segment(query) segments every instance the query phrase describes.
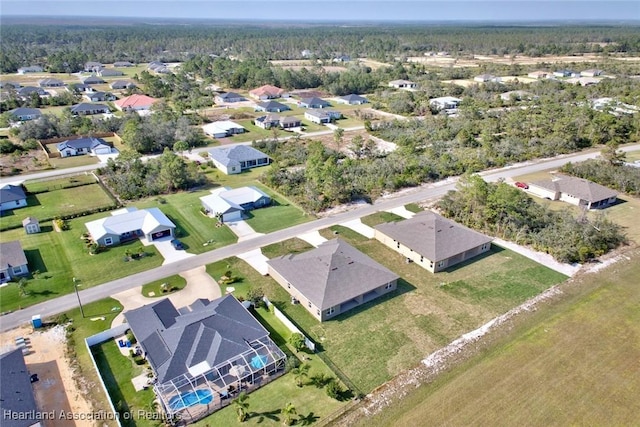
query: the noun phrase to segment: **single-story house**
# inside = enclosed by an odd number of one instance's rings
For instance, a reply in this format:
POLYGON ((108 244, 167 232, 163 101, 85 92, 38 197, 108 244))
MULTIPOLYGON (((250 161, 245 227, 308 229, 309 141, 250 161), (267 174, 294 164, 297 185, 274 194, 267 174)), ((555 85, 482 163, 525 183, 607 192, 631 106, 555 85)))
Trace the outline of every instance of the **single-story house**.
POLYGON ((39 86, 42 87, 61 87, 65 85, 65 84, 62 80, 55 78, 46 78, 38 81, 39 86))
POLYGON ((168 67, 165 63, 158 61, 153 61, 149 63, 147 68, 152 71, 159 74, 166 74, 170 73, 170 71, 168 67))
POLYGON ((302 124, 301 120, 293 116, 285 116, 280 119, 280 126, 284 129, 288 129, 298 127, 300 127, 302 124))
POLYGON ((10 110, 9 109, 9 113, 19 121, 25 121, 38 119, 42 116, 42 112, 39 109, 35 108, 20 107, 10 110))
POLYGON ((217 217, 223 222, 241 220, 243 212, 271 205, 271 197, 258 188, 253 186, 248 186, 234 189, 228 187, 224 187, 212 190, 210 195, 200 197, 202 205, 207 214, 217 217))
POLYGON ((504 101, 519 100, 523 100, 527 99, 528 100, 536 98, 533 94, 527 91, 521 90, 513 90, 515 91, 510 91, 500 94, 500 99, 504 101))
POLYGON ((528 191, 536 196, 553 200, 560 200, 574 205, 591 209, 605 208, 616 202, 617 198, 617 192, 601 185, 585 179, 562 175, 558 175, 553 179, 529 183, 528 191))
POLYGON ((153 98, 146 95, 136 94, 130 96, 122 98, 114 102, 115 107, 122 111, 130 111, 149 110, 154 103, 158 102, 158 99, 153 98))
POLYGON ((310 98, 305 98, 301 99, 298 103, 298 105, 304 108, 314 109, 317 108, 325 108, 331 106, 329 102, 317 97, 314 97, 310 98))
POLYGON ((286 105, 276 101, 268 101, 266 102, 257 103, 255 107, 255 111, 272 112, 281 112, 285 111, 290 110, 290 107, 286 105))
POLYGON ((56 148, 62 157, 68 157, 82 155, 91 153, 95 155, 100 154, 111 154, 112 147, 107 142, 100 138, 88 137, 79 137, 81 138, 67 140, 56 144, 56 148))
POLYGON ((128 61, 117 61, 115 62, 114 62, 113 66, 117 68, 132 67, 134 64, 128 61))
POLYGON ((19 240, 14 241, 6 242, 0 242, 0 254, 2 255, 0 258, 0 283, 6 282, 16 277, 25 275, 29 273, 28 266, 28 262, 19 240))
POLYGON ((526 75, 530 78, 539 79, 543 79, 547 78, 550 74, 548 71, 538 70, 536 71, 530 72, 526 75))
POLYGON ((35 65, 33 66, 29 66, 18 68, 17 73, 20 74, 35 73, 39 73, 44 71, 43 67, 35 65))
POLYGON ((246 100, 243 96, 234 92, 227 92, 225 93, 216 95, 213 100, 217 103, 230 103, 241 102, 246 100))
POLYGON ((122 71, 110 68, 103 68, 97 72, 97 75, 101 77, 106 77, 123 76, 124 74, 122 71))
POLYGON ((286 91, 278 87, 271 85, 264 85, 260 87, 249 91, 250 96, 256 99, 262 100, 278 98, 284 97, 288 97, 289 95, 286 91))
POLYGON ((161 210, 156 207, 138 210, 134 207, 117 210, 112 212, 111 216, 85 223, 85 226, 89 232, 94 242, 104 246, 116 245, 122 242, 139 238, 144 238, 149 241, 153 241, 165 237, 173 237, 176 226, 161 210))
POLYGON ((116 80, 110 84, 111 89, 117 90, 126 89, 132 89, 137 87, 135 83, 125 80, 116 80))
POLYGON ((71 92, 74 93, 90 93, 95 91, 93 87, 89 85, 82 83, 74 83, 67 85, 66 89, 71 92))
POLYGON ((342 96, 338 98, 338 102, 343 104, 354 105, 360 105, 368 102, 368 101, 365 97, 355 94, 352 94, 348 95, 342 96))
POLYGON ((110 109, 107 105, 101 104, 82 103, 74 105, 70 109, 71 113, 75 115, 88 115, 103 114, 110 113, 110 109))
POLYGON ((236 145, 228 147, 216 147, 209 150, 209 158, 214 162, 215 166, 226 174, 237 174, 244 170, 256 167, 269 165, 271 161, 270 157, 258 150, 250 146, 244 145, 236 145))
POLYGON ((303 253, 280 256, 267 261, 269 274, 276 281, 317 320, 324 321, 375 299, 396 289, 399 276, 339 238, 322 243, 316 248, 303 253))
POLYGON ((348 55, 341 55, 334 57, 332 60, 332 62, 349 62, 351 61, 351 57, 348 55))
POLYGON ((580 73, 575 72, 571 70, 558 70, 553 72, 553 76, 558 77, 579 77, 580 73))
POLYGON ((39 222, 36 218, 32 217, 27 217, 22 221, 22 225, 25 230, 26 234, 32 234, 39 233, 41 230, 39 222))
POLYGON ((339 111, 330 110, 326 110, 322 109, 323 110, 310 109, 312 110, 305 111, 305 118, 310 121, 318 124, 329 123, 334 119, 339 119, 343 116, 339 111))
POLYGON ((41 427, 43 424, 43 419, 48 413, 44 413, 39 410, 36 402, 31 379, 31 374, 26 365, 22 348, 16 348, 0 354, 0 376, 2 379, 2 387, 0 387, 0 411, 2 414, 2 423, 3 427, 41 427))
POLYGON ((103 79, 97 76, 93 75, 81 79, 82 81, 82 83, 91 85, 92 84, 102 84, 106 83, 103 79))
POLYGON ((82 96, 91 102, 112 101, 114 101, 116 98, 113 94, 105 92, 100 91, 98 92, 92 92, 86 93, 82 96))
POLYGON ((449 96, 441 97, 430 99, 429 101, 430 106, 438 110, 448 110, 453 109, 457 109, 462 100, 458 98, 449 96))
POLYGON ((0 212, 5 211, 11 210, 27 206, 27 197, 24 190, 22 186, 7 184, 0 188, 0 212))
POLYGON ((214 138, 222 138, 234 135, 235 134, 240 134, 245 132, 245 128, 235 122, 226 120, 227 121, 218 121, 207 124, 202 127, 205 134, 206 134, 214 138))
POLYGON ((398 80, 394 80, 389 82, 388 85, 389 87, 398 88, 416 88, 417 86, 418 85, 414 82, 406 80, 400 79, 398 80))
POLYGON ((411 261, 433 273, 440 271, 484 253, 490 250, 492 239, 480 233, 463 226, 436 213, 429 211, 424 211, 417 214, 412 218, 396 222, 385 223, 374 227, 374 237, 386 246, 394 250, 411 261))
POLYGON ((251 392, 257 385, 262 386, 281 375, 284 371, 286 356, 270 338, 269 333, 233 295, 229 294, 215 300, 197 299, 190 306, 177 309, 168 298, 125 312, 124 316, 154 374, 154 391, 168 419, 179 419, 183 422, 191 423, 221 408, 223 400, 232 398, 234 394, 243 389, 251 392), (193 396, 208 403, 195 405, 189 400, 193 396))
POLYGON ((12 81, 0 81, 0 89, 11 89, 16 90, 22 87, 22 84, 18 82, 12 81))
POLYGON ((269 114, 264 116, 259 117, 254 120, 254 124, 259 127, 265 129, 269 129, 273 127, 279 127, 280 125, 281 117, 277 115, 273 114, 269 114))
POLYGON ((581 77, 595 77, 599 76, 603 74, 603 71, 598 69, 586 69, 588 70, 581 71, 580 74, 581 77))
POLYGON ((17 91, 17 95, 21 97, 23 99, 27 99, 31 97, 33 93, 37 93, 39 97, 46 96, 50 94, 42 88, 30 86, 27 86, 22 88, 17 91))
POLYGON ((499 78, 491 74, 480 74, 482 75, 475 76, 473 80, 477 82, 482 82, 480 83, 489 82, 493 82, 498 80, 499 78))
POLYGON ((568 83, 574 84, 578 84, 582 86, 588 86, 592 85, 597 84, 601 81, 601 78, 593 77, 578 77, 574 78, 570 78, 565 81, 568 83))
POLYGON ((84 63, 84 71, 89 72, 94 72, 99 70, 103 68, 103 64, 99 62, 91 61, 84 63))

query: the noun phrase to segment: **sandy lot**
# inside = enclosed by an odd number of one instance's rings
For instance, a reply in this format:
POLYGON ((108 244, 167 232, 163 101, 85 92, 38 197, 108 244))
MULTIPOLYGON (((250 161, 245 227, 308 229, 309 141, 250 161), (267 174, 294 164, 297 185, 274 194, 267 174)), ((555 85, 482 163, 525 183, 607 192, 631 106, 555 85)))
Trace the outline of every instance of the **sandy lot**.
MULTIPOLYGON (((448 56, 441 57, 437 56, 419 56, 406 58, 408 62, 420 63, 434 66, 447 67, 477 67, 484 63, 492 63, 509 65, 513 64, 528 65, 533 65, 544 62, 547 63, 567 63, 594 62, 601 61, 604 57, 590 54, 586 54, 581 56, 552 56, 536 57, 518 56, 512 57, 508 55, 504 56, 489 56, 477 55, 473 57, 469 57, 455 58, 448 56)), ((635 61, 640 59, 640 58, 618 57, 612 56, 606 59, 629 61, 635 61)))
MULTIPOLYGON (((20 336, 28 340, 31 353, 25 357, 27 367, 32 374, 37 374, 40 380, 33 384, 36 400, 39 410, 45 412, 54 411, 58 416, 60 412, 76 414, 88 414, 92 412, 91 406, 85 399, 74 381, 74 371, 64 354, 65 342, 65 331, 63 327, 58 326, 47 330, 35 332, 29 327, 11 330, 0 335, 0 347, 4 350, 14 348, 15 338, 20 336)), ((45 427, 90 426, 95 425, 90 421, 66 419, 46 420, 45 427)))

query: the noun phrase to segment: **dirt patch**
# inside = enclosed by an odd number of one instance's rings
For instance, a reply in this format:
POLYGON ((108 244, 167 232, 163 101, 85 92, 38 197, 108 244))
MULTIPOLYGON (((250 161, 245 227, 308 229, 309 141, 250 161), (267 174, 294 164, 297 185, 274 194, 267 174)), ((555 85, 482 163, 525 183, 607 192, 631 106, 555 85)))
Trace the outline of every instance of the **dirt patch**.
POLYGON ((35 397, 39 410, 44 412, 55 411, 56 419, 46 421, 47 427, 90 426, 94 423, 84 420, 60 419, 58 416, 62 410, 66 414, 92 414, 92 408, 77 386, 75 378, 76 374, 65 354, 66 340, 66 332, 64 326, 57 326, 50 329, 39 331, 33 331, 29 326, 5 332, 0 335, 0 345, 2 349, 13 348, 16 337, 23 337, 28 342, 31 353, 25 356, 25 361, 30 373, 38 375, 39 381, 33 384, 35 397))
MULTIPOLYGON (((522 65, 534 65, 542 63, 573 63, 596 62, 603 60, 601 56, 590 54, 586 54, 579 56, 546 56, 542 57, 514 56, 507 55, 503 56, 493 55, 479 55, 459 58, 430 56, 419 56, 406 58, 408 62, 412 62, 441 67, 452 67, 456 68, 467 67, 478 67, 483 64, 491 63, 496 64, 511 65, 515 64, 522 65)), ((617 59, 626 61, 631 58, 611 56, 606 59, 617 59)), ((637 60, 640 58, 634 58, 631 60, 637 60)))
POLYGON ((30 150, 19 155, 6 155, 0 156, 0 176, 10 176, 20 173, 31 172, 49 169, 50 167, 46 154, 41 150, 35 149, 37 150, 30 150))

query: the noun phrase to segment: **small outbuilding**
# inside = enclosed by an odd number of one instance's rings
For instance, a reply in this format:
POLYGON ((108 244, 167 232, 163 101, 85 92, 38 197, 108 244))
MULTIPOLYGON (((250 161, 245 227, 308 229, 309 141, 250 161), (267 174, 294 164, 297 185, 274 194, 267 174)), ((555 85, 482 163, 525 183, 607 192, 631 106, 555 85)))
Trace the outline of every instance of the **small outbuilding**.
POLYGON ((41 230, 39 222, 36 218, 32 217, 26 217, 22 222, 23 227, 25 230, 26 234, 32 234, 39 233, 41 230))

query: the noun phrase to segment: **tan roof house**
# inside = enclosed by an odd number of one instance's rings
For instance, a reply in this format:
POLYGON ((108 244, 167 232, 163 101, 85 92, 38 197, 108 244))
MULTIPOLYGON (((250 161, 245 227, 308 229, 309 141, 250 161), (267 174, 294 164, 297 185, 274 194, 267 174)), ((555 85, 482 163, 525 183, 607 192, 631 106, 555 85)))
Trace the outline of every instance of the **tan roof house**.
POLYGON ((314 249, 303 253, 285 255, 267 261, 269 274, 296 300, 302 304, 318 321, 324 321, 375 299, 396 289, 399 276, 340 239, 335 239, 323 243, 314 249))
POLYGON ((249 91, 249 95, 253 98, 263 100, 284 97, 289 97, 285 90, 275 86, 271 85, 264 85, 260 87, 249 91))
POLYGON ((444 270, 454 265, 472 258, 490 250, 492 238, 470 229, 430 211, 423 211, 412 218, 401 221, 382 224, 375 227, 375 238, 390 248, 398 252, 403 256, 433 273, 444 270))
POLYGON ((617 192, 601 185, 585 179, 562 175, 559 175, 553 179, 529 183, 528 191, 536 196, 553 200, 560 200, 574 205, 591 209, 605 208, 616 202, 617 198, 617 192))

